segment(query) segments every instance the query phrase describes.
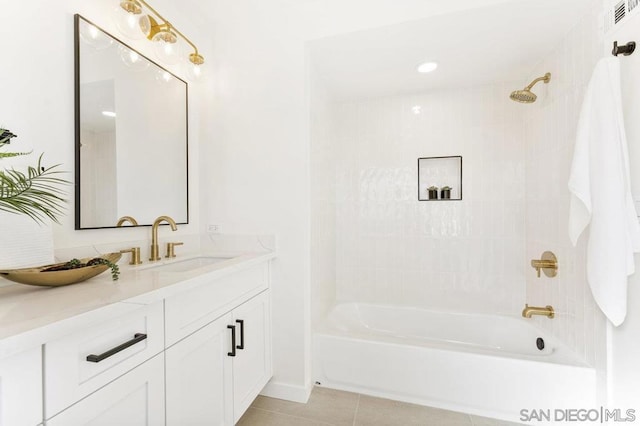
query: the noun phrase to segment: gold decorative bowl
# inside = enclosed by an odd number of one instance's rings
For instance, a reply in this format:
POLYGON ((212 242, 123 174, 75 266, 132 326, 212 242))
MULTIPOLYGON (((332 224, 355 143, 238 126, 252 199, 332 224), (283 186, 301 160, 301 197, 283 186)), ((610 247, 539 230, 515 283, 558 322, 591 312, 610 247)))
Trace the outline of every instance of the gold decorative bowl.
MULTIPOLYGON (((8 270, 0 270, 0 276, 8 280, 24 284, 39 286, 51 286, 49 287, 63 286, 82 282, 100 274, 110 268, 105 264, 87 266, 73 269, 56 271, 42 271, 52 267, 64 265, 66 262, 37 267, 8 270)), ((110 253, 105 255, 95 256, 107 260, 114 264, 118 262, 123 254, 119 253, 110 253)), ((79 259, 83 264, 96 257, 89 257, 87 258, 79 259)))

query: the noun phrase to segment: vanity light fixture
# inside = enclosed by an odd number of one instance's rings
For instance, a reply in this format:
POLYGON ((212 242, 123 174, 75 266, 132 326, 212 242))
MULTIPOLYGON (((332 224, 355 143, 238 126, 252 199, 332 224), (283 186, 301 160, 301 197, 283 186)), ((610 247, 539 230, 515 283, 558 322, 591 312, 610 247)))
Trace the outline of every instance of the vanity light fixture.
POLYGON ((162 16, 144 0, 122 0, 119 5, 116 17, 118 25, 122 32, 129 35, 129 30, 132 26, 136 27, 136 33, 144 35, 148 39, 156 44, 154 47, 157 55, 164 61, 171 64, 176 62, 179 58, 178 37, 182 38, 194 51, 187 56, 190 67, 192 67, 190 74, 196 77, 200 75, 200 71, 199 67, 204 63, 204 57, 200 54, 196 45, 162 16), (149 14, 144 14, 146 8, 149 14))

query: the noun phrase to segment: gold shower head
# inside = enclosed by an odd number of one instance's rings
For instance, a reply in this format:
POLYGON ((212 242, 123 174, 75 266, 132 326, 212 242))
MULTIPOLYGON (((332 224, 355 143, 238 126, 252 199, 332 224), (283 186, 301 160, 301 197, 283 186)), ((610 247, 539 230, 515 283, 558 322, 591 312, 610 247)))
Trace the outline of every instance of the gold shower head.
POLYGON ((546 84, 550 82, 551 74, 546 72, 545 76, 536 79, 530 84, 522 90, 517 90, 511 93, 510 98, 516 102, 525 103, 533 103, 536 101, 537 97, 531 90, 538 82, 542 81, 546 84))

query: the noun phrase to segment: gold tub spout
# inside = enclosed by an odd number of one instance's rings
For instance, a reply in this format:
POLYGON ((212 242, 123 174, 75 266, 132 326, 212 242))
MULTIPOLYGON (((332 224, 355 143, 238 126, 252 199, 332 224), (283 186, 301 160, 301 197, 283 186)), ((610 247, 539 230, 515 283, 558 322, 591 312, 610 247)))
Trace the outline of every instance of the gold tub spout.
POLYGON ((534 315, 546 316, 551 319, 555 317, 555 312, 552 306, 548 305, 545 307, 538 307, 530 306, 526 304, 522 312, 522 316, 526 318, 530 318, 534 315))
POLYGON ((159 254, 158 235, 158 227, 160 223, 164 221, 168 223, 171 227, 172 231, 177 231, 177 226, 175 222, 171 217, 167 216, 159 216, 154 222, 152 228, 152 237, 150 261, 156 261, 161 259, 159 254))

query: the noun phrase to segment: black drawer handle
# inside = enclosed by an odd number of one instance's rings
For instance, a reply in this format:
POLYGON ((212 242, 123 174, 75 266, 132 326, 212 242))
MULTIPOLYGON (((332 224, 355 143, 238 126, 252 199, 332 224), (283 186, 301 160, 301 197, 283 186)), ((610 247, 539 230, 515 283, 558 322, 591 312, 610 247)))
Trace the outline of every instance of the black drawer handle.
POLYGON ((237 322, 240 326, 240 344, 236 346, 237 349, 244 350, 244 320, 236 320, 236 324, 237 322))
POLYGON ((236 355, 236 326, 232 325, 228 325, 227 328, 232 330, 231 331, 231 336, 232 340, 231 347, 232 348, 231 352, 228 352, 228 356, 233 357, 237 356, 236 355))
POLYGON ((97 363, 118 353, 135 344, 147 339, 147 335, 140 333, 136 333, 133 339, 126 342, 103 353, 99 355, 92 354, 87 356, 86 359, 89 362, 93 362, 97 363))

